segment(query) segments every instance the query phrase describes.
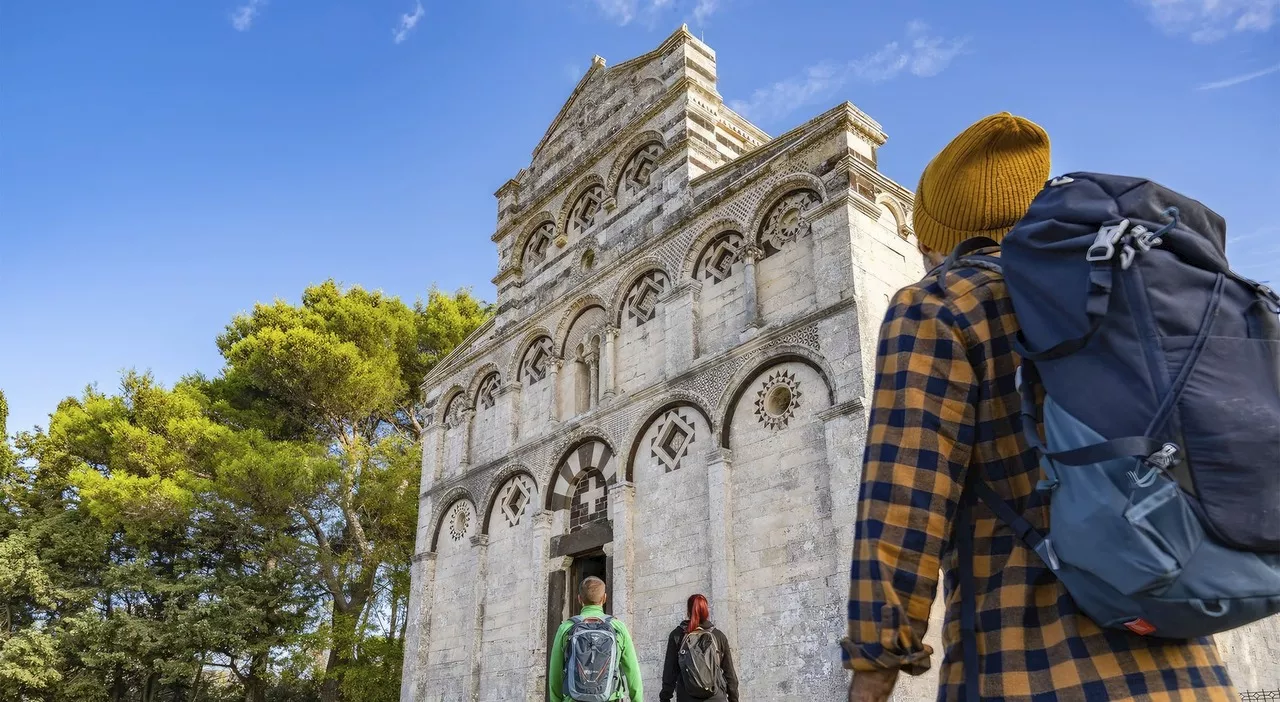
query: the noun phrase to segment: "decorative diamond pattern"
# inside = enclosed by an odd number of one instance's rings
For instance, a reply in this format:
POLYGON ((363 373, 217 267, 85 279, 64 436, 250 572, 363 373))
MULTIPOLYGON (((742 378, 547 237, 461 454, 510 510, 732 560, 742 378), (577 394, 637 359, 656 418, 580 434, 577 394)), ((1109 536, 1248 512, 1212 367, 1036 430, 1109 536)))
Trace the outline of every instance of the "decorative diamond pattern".
POLYGON ((761 232, 761 240, 766 256, 776 253, 786 244, 809 231, 809 224, 804 217, 804 213, 820 202, 818 195, 810 190, 798 190, 787 195, 771 208, 764 220, 761 232))
POLYGON ((569 226, 570 232, 575 235, 581 234, 593 226, 605 198, 605 192, 603 187, 599 185, 594 185, 578 197, 573 206, 570 213, 569 226))
POLYGON ((679 469, 681 460, 687 455, 689 448, 695 440, 695 430, 687 415, 680 414, 678 410, 671 410, 660 419, 658 429, 651 443, 651 455, 662 464, 666 473, 679 469))
POLYGON ((760 422, 770 429, 780 429, 786 427, 795 414, 801 397, 800 384, 793 374, 783 370, 769 375, 762 384, 755 401, 755 414, 760 422))
POLYGON ((548 250, 554 240, 554 223, 549 221, 544 223, 532 233, 526 243, 521 264, 527 267, 533 267, 545 261, 548 250))
POLYGON ((496 403, 496 396, 500 386, 500 380, 499 375, 495 372, 487 376, 481 383, 477 395, 477 406, 482 409, 492 408, 496 403))
POLYGON ((531 502, 533 491, 532 481, 527 476, 519 475, 510 480, 504 488, 499 497, 499 503, 501 511, 509 526, 513 527, 519 524, 531 502))
POLYGON ((668 287, 668 280, 666 274, 660 271, 651 271, 638 279, 631 287, 626 297, 624 305, 628 319, 634 319, 637 327, 655 318, 659 299, 668 287))
POLYGON ((548 370, 549 364, 553 356, 553 341, 548 337, 541 337, 531 345, 525 354, 521 368, 521 376, 531 386, 546 377, 548 370))
POLYGON ((654 142, 641 147, 632 156, 624 167, 622 183, 624 192, 628 194, 633 194, 647 187, 650 183, 652 174, 664 150, 660 143, 654 142))
POLYGON ((707 244, 700 256, 694 270, 694 278, 698 280, 711 280, 713 285, 729 278, 732 274, 732 266, 737 261, 745 239, 739 232, 727 231, 718 235, 707 244))

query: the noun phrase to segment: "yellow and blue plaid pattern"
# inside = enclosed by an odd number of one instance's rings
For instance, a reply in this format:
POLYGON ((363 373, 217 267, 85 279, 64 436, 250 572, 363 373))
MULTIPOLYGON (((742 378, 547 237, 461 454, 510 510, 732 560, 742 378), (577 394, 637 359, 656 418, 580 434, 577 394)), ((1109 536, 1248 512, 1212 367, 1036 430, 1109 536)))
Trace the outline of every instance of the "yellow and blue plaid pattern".
MULTIPOLYGON (((1023 440, 1015 375, 1018 361, 1010 345, 1018 326, 1001 276, 981 268, 957 267, 948 274, 945 290, 935 273, 897 293, 882 325, 856 528, 848 609, 848 636, 843 643, 845 666, 856 671, 895 668, 917 675, 929 669, 932 650, 922 642, 940 571, 945 571, 945 620, 938 700, 963 699, 964 677, 959 617, 960 600, 953 526, 967 470, 980 468, 995 491, 1040 530, 1048 530, 1048 503, 1033 489, 1040 476, 1037 459, 1023 440)), ((1050 570, 982 503, 974 507, 974 568, 982 700, 1238 700, 1211 638, 1175 643, 1101 628, 1080 612, 1050 570)))

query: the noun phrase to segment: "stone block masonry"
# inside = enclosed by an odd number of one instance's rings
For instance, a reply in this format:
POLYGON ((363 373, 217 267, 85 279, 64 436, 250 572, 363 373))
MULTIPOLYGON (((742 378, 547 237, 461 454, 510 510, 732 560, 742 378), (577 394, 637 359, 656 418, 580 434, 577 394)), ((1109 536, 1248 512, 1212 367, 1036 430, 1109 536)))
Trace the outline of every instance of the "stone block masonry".
MULTIPOLYGON (((549 639, 561 620, 575 612, 578 582, 592 574, 609 582, 609 609, 632 629, 648 699, 657 699, 667 634, 682 620, 687 596, 703 592, 735 651, 744 700, 842 700, 850 678, 840 663, 848 573, 877 336, 891 294, 925 272, 909 225, 913 194, 875 170, 875 152, 887 139, 879 125, 847 102, 772 140, 725 105, 716 89, 716 53, 682 27, 650 53, 611 67, 598 57, 537 145, 530 163, 497 191, 498 314, 439 364, 422 383, 430 423, 424 432, 421 495, 401 698, 408 701, 544 700, 549 639)), ((1224 639, 1223 650, 1243 689, 1278 689, 1276 627, 1268 623, 1224 639)), ((937 673, 901 679, 894 700, 934 699, 937 673)), ((927 640, 941 657, 942 597, 932 609, 927 640)))

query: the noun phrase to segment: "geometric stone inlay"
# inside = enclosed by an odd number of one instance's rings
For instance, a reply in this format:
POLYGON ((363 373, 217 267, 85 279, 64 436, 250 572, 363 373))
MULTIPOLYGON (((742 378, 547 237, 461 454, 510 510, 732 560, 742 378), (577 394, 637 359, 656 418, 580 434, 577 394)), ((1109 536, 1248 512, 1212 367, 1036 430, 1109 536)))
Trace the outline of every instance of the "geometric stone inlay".
POLYGON ((548 337, 542 337, 531 344, 525 354, 521 368, 521 375, 531 386, 546 377, 550 362, 553 356, 553 341, 548 337))
POLYGON ((769 428, 775 430, 787 426, 789 420, 793 418, 801 396, 798 380, 789 372, 782 370, 768 376, 757 393, 755 403, 755 413, 759 421, 769 428))
POLYGON ((605 480, 598 471, 591 469, 580 476, 576 484, 574 494, 570 508, 570 531, 575 531, 591 523, 608 519, 607 490, 605 480))
POLYGON ((612 449, 603 441, 592 439, 580 444, 567 455, 559 466, 552 480, 550 507, 554 511, 570 508, 576 490, 581 484, 579 478, 588 472, 593 471, 603 477, 604 484, 611 485, 617 481, 617 463, 614 459, 612 449))
POLYGON ((499 389, 499 374, 495 372, 489 375, 482 381, 477 394, 477 405, 482 409, 492 408, 496 403, 496 395, 499 389))
POLYGON ((594 224, 605 198, 605 191, 599 184, 593 186, 579 196, 570 211, 569 226, 570 233, 575 235, 580 234, 591 228, 594 224))
POLYGON ((534 491, 532 482, 527 476, 519 475, 512 479, 503 490, 499 497, 500 508, 508 524, 513 527, 519 524, 521 518, 532 503, 531 497, 534 491))
POLYGON ((681 459, 687 455, 690 446, 695 440, 695 430, 687 415, 681 415, 678 410, 671 410, 660 419, 658 429, 651 443, 651 455, 662 463, 666 473, 679 469, 681 459))
POLYGON ((554 238, 554 223, 549 221, 544 223, 531 234, 525 246, 522 262, 522 266, 533 266, 545 260, 547 252, 554 238))
POLYGON ((447 429, 461 425, 462 413, 466 408, 465 403, 462 399, 462 393, 458 393, 452 397, 443 414, 443 422, 447 429))
POLYGON ((704 248, 694 269, 694 280, 701 280, 711 279, 713 285, 729 278, 732 274, 732 265, 738 260, 744 239, 742 235, 734 231, 727 231, 718 235, 704 248))
POLYGON ((636 280, 631 287, 627 294, 624 304, 628 319, 635 319, 637 327, 655 318, 659 299, 667 288, 668 280, 665 273, 656 270, 648 273, 636 280))
POLYGON ((797 190, 787 195, 771 208, 764 220, 761 231, 761 239, 766 257, 775 253, 787 243, 808 232, 810 224, 802 215, 820 202, 818 195, 810 190, 797 190))
POLYGON ((453 541, 460 541, 467 535, 471 520, 470 510, 465 502, 460 502, 453 510, 452 514, 449 519, 449 530, 450 536, 453 541))
POLYGON ((640 191, 649 185, 652 174, 664 150, 662 145, 656 141, 642 147, 630 158, 623 171, 623 189, 625 193, 630 194, 640 191))

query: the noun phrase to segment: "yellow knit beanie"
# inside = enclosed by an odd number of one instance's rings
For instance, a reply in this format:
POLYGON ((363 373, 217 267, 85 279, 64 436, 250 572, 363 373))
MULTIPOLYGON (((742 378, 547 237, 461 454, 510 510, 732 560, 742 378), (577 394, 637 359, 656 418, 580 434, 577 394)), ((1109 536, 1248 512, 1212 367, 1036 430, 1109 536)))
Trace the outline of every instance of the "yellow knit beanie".
POLYGON ((980 119, 953 139, 925 168, 915 195, 913 225, 919 242, 937 253, 948 253, 964 240, 979 236, 986 236, 998 241, 1021 219, 1049 176, 1050 160, 1049 138, 1041 127, 1026 119, 1004 112, 980 119))

